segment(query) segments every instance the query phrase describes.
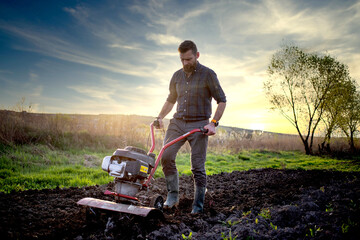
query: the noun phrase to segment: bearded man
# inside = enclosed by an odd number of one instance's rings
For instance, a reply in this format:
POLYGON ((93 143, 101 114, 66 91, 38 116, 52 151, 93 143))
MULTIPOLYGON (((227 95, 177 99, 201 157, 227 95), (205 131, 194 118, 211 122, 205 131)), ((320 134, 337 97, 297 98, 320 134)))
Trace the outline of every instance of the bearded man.
POLYGON ((172 109, 176 102, 177 104, 176 112, 171 120, 166 132, 164 141, 164 145, 169 142, 196 128, 203 127, 208 130, 206 134, 199 132, 195 133, 172 145, 165 150, 161 159, 162 168, 165 176, 168 193, 164 208, 171 208, 178 205, 179 201, 179 175, 176 166, 176 157, 177 153, 183 144, 188 141, 191 148, 191 169, 194 181, 194 199, 191 213, 199 213, 203 212, 207 180, 205 168, 206 155, 208 142, 208 136, 216 135, 216 129, 222 116, 226 106, 226 98, 218 79, 214 71, 200 64, 198 61, 200 55, 194 42, 187 40, 179 45, 178 49, 183 68, 174 73, 170 82, 168 97, 157 119, 161 128, 164 128, 163 119, 172 109), (211 121, 209 121, 212 115, 211 102, 214 97, 218 105, 214 115, 211 121))

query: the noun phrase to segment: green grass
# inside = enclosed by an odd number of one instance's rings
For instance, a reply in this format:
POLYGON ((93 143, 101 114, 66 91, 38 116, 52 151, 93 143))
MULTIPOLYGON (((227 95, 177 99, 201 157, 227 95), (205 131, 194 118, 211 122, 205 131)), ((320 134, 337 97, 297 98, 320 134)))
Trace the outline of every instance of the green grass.
POLYGON ((264 168, 285 169, 319 170, 320 169, 325 170, 348 171, 360 171, 360 164, 356 163, 352 160, 339 160, 328 158, 313 156, 309 156, 299 152, 292 152, 282 151, 278 152, 253 150, 254 151, 242 151, 241 153, 233 155, 229 154, 215 155, 217 154, 208 154, 206 165, 207 174, 217 174, 223 172, 240 171, 244 171, 252 169, 264 168))
MULTIPOLYGON (((25 145, 14 148, 0 146, 0 191, 7 193, 14 190, 16 191, 32 189, 75 187, 106 184, 114 179, 101 169, 101 162, 103 157, 112 154, 113 150, 105 150, 95 151, 91 149, 85 149, 53 150, 45 145, 25 145)), ((206 164, 206 171, 208 175, 217 174, 222 172, 243 171, 262 168, 289 169, 318 170, 353 171, 360 171, 360 163, 352 160, 338 160, 324 157, 310 156, 297 152, 292 152, 282 151, 278 152, 254 150, 252 151, 245 151, 235 154, 222 154, 208 153, 206 164)), ((178 170, 181 175, 191 175, 190 158, 190 154, 179 153, 176 161, 178 170)), ((155 177, 164 177, 160 165, 155 173, 155 177)))
POLYGON ((71 150, 67 151, 53 150, 44 145, 25 145, 0 151, 0 191, 7 193, 13 190, 18 191, 22 190, 35 189, 73 187, 77 187, 101 184, 106 184, 114 179, 101 169, 101 163, 102 159, 106 154, 103 152, 93 152, 89 150, 71 150), (90 160, 85 161, 85 155, 91 156, 90 160))
MULTIPOLYGON (((360 171, 360 162, 356 162, 353 160, 340 160, 315 156, 309 156, 299 152, 292 152, 284 151, 278 152, 259 150, 254 150, 250 151, 243 151, 237 154, 220 154, 208 153, 205 167, 208 175, 218 174, 222 172, 245 171, 252 169, 268 168, 281 169, 313 170, 323 170, 346 171, 360 171)), ((177 167, 180 175, 191 175, 190 154, 178 154, 176 161, 177 167)), ((159 177, 163 177, 163 176, 160 166, 155 176, 159 177)))

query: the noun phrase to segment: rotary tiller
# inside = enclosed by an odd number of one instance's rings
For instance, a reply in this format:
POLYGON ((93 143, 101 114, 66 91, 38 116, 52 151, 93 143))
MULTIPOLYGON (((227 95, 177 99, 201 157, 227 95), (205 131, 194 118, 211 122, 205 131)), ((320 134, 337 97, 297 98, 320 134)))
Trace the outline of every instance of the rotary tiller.
POLYGON ((141 149, 129 146, 122 149, 117 149, 112 156, 105 156, 102 162, 102 169, 107 172, 110 176, 114 177, 114 191, 105 191, 104 194, 108 195, 112 195, 115 197, 115 201, 107 201, 88 197, 80 200, 77 203, 88 207, 133 214, 145 217, 151 214, 162 214, 162 210, 164 201, 161 195, 153 196, 149 204, 142 203, 136 195, 142 190, 147 190, 150 186, 164 150, 175 143, 194 133, 199 132, 206 133, 208 130, 201 127, 188 132, 166 144, 162 147, 158 156, 155 161, 156 156, 153 152, 155 147, 154 126, 159 126, 158 120, 150 124, 151 138, 152 145, 148 153, 141 149))

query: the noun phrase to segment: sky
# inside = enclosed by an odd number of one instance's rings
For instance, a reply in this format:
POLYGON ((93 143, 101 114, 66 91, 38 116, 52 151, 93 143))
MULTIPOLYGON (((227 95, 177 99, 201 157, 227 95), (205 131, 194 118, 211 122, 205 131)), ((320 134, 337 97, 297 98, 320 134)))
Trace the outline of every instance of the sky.
MULTIPOLYGON (((266 71, 272 55, 279 50, 284 42, 291 42, 310 51, 329 54, 349 66, 351 76, 360 82, 360 0, 209 0, 197 1, 175 0, 124 1, 106 0, 99 1, 59 0, 0 0, 0 109, 13 109, 23 98, 25 107, 31 105, 31 111, 43 113, 98 114, 132 114, 157 117, 168 95, 169 82, 174 72, 182 67, 177 49, 183 40, 193 40, 197 45, 200 55, 199 62, 215 71, 227 98, 227 107, 219 124, 226 126, 285 133, 296 133, 295 128, 276 111, 272 111, 264 93, 263 84, 268 78, 266 71)), ((213 99, 213 113, 217 104, 213 99)), ((167 117, 171 118, 176 107, 167 117)))

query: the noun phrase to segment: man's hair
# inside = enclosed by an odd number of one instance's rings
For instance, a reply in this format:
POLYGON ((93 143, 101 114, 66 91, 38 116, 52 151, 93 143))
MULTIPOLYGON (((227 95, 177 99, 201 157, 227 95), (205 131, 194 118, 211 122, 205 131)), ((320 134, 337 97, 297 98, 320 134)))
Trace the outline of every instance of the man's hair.
POLYGON ((197 53, 197 47, 195 43, 189 40, 186 40, 180 44, 178 49, 179 53, 185 53, 190 50, 192 50, 193 54, 196 55, 197 53))

